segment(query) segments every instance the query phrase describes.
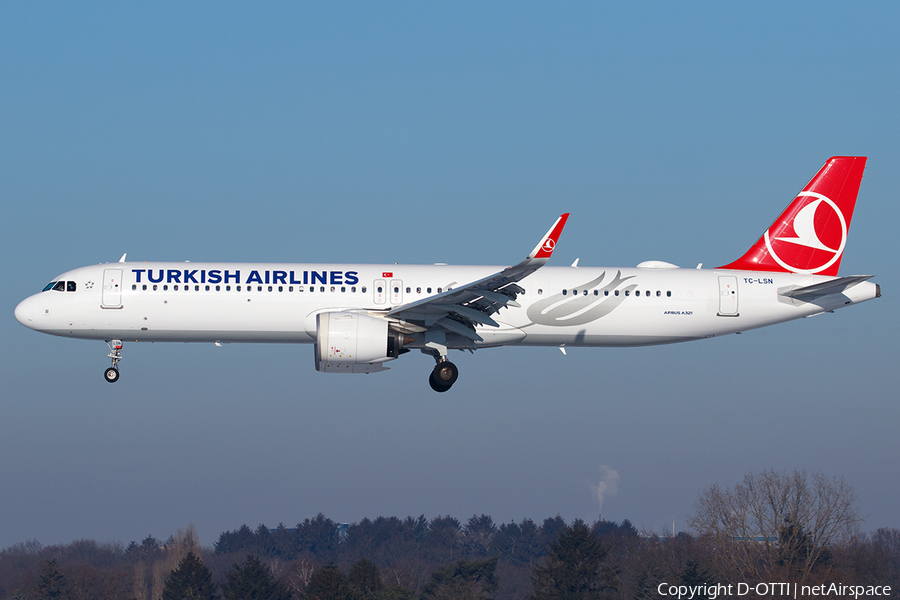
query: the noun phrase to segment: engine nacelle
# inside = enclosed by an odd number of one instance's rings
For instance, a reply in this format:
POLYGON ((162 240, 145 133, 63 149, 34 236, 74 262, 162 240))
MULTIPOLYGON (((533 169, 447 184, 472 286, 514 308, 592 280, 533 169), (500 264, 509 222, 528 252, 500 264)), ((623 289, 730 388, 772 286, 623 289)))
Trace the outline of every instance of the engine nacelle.
POLYGON ((389 330, 388 320, 351 312, 327 312, 316 315, 317 329, 317 340, 315 346, 316 369, 321 372, 338 373, 369 373, 387 370, 383 363, 394 359, 407 350, 401 350, 402 344, 412 340, 402 334, 389 330))

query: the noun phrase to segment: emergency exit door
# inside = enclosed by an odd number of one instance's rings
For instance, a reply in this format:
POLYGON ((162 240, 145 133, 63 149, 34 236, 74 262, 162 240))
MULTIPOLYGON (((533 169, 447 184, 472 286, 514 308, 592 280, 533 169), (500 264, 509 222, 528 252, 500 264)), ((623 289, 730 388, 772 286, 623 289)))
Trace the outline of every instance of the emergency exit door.
POLYGON ((384 304, 386 299, 387 294, 386 289, 386 283, 384 279, 379 279, 374 281, 373 289, 374 299, 375 304, 384 304))
POLYGON ((391 291, 390 289, 391 297, 391 304, 398 305, 403 303, 403 295, 402 280, 394 279, 391 282, 391 291))

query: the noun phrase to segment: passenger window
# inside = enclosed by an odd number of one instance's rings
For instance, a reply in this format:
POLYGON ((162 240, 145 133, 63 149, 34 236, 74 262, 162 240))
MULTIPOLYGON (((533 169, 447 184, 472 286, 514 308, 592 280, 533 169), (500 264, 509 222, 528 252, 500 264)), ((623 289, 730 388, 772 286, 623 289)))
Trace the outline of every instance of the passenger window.
POLYGON ((442 293, 442 288, 440 287, 437 288, 437 292, 438 294, 442 293))
POLYGON ((625 290, 625 295, 626 297, 630 295, 630 291, 629 290, 625 290))
POLYGON ((226 286, 226 291, 231 291, 231 286, 229 285, 226 286))
POLYGON ((432 289, 431 287, 427 287, 426 290, 427 293, 430 294, 432 293, 432 289))
POLYGON ((620 293, 619 290, 615 290, 615 296, 619 296, 620 293))
POLYGON ((216 292, 220 291, 220 285, 216 285, 215 290, 216 292))
POLYGON ((278 290, 279 292, 283 292, 283 286, 278 286, 278 290))
POLYGON ((351 292, 354 293, 356 293, 357 289, 356 291, 356 286, 352 286, 351 288, 351 292))
POLYGON ((344 293, 346 292, 346 287, 344 286, 341 287, 341 292, 344 293))
POLYGON ((657 290, 656 295, 658 297, 662 296, 661 295, 661 291, 657 290))
POLYGON ((304 292, 304 286, 299 286, 298 288, 298 292, 304 292))
POLYGON ((568 292, 565 288, 564 290, 563 288, 562 293, 564 296, 568 294, 568 292))
POLYGON ((421 286, 416 288, 416 293, 419 294, 421 294, 422 290, 421 286))
POLYGON ((158 287, 155 283, 153 286, 153 291, 157 291, 158 287))
POLYGON ((605 296, 609 296, 609 290, 605 290, 604 293, 605 296))
POLYGON ((76 282, 72 281, 67 281, 66 284, 66 291, 69 292, 75 292, 76 290, 76 282))
POLYGON ((366 293, 367 289, 366 285, 361 287, 361 292, 364 293, 366 293))
POLYGON ((178 291, 178 289, 179 289, 177 284, 173 286, 173 291, 178 291))
POLYGON ((137 285, 133 283, 132 288, 133 291, 137 289, 137 285))
POLYGON ((142 285, 142 290, 145 291, 147 290, 147 285, 145 284, 142 285))
POLYGON ((331 285, 330 290, 332 293, 336 291, 336 287, 331 285))
POLYGON ((381 288, 380 285, 377 289, 377 291, 379 294, 383 292, 382 286, 381 288))
POLYGON ((168 285, 166 284, 167 285, 163 285, 163 291, 168 291, 168 285))
POLYGON ((600 295, 599 294, 599 290, 594 290, 593 294, 596 296, 600 295))
POLYGON ((672 296, 672 292, 671 291, 667 291, 667 297, 671 297, 672 296))
POLYGON ((236 286, 236 291, 239 292, 241 291, 241 286, 239 285, 236 286))
MULTIPOLYGON (((261 285, 257 287, 257 291, 260 292, 261 292, 263 288, 262 287, 261 285)), ((271 292, 271 289, 270 290, 271 292)))
POLYGON ((205 291, 209 291, 210 290, 210 286, 208 285, 205 286, 205 291))
POLYGON ((587 296, 588 294, 588 290, 584 290, 583 293, 584 296, 587 296))

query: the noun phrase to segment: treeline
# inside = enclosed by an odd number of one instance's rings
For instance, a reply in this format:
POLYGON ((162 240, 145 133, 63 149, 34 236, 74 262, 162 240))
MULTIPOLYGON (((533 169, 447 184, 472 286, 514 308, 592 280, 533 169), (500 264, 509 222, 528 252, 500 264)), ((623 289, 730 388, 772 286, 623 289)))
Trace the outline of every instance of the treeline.
MULTIPOLYGON (((555 598, 658 598, 658 584, 689 585, 751 581, 722 558, 722 545, 709 537, 641 535, 628 521, 566 522, 559 516, 537 523, 529 519, 497 525, 488 515, 474 516, 463 523, 452 517, 414 518, 379 517, 344 526, 320 514, 293 527, 243 527, 222 533, 212 549, 201 549, 192 527, 161 541, 151 536, 124 546, 84 540, 52 547, 29 541, 0 551, 0 599, 30 600, 43 598, 165 600, 187 597, 293 600, 402 600, 442 598, 546 599, 555 598), (579 593, 558 594, 562 588, 579 593)), ((818 552, 813 570, 803 571, 805 558, 816 548, 807 535, 803 552, 785 553, 789 535, 796 537, 797 524, 788 524, 772 561, 764 562, 765 544, 752 539, 741 542, 745 556, 756 555, 756 568, 767 565, 761 576, 789 582, 792 577, 809 577, 818 583, 829 581, 900 588, 900 529, 881 529, 869 535, 856 535, 850 543, 818 552)))

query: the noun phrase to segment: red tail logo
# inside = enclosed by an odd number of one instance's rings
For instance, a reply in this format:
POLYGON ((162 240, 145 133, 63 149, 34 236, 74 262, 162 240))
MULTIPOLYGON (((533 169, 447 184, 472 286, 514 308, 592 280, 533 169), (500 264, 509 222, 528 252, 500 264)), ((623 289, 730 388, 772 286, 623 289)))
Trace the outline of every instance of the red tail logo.
POLYGON ((817 174, 749 251, 738 260, 720 268, 759 271, 772 271, 829 275, 837 275, 865 164, 866 157, 833 157, 827 161, 817 174))

